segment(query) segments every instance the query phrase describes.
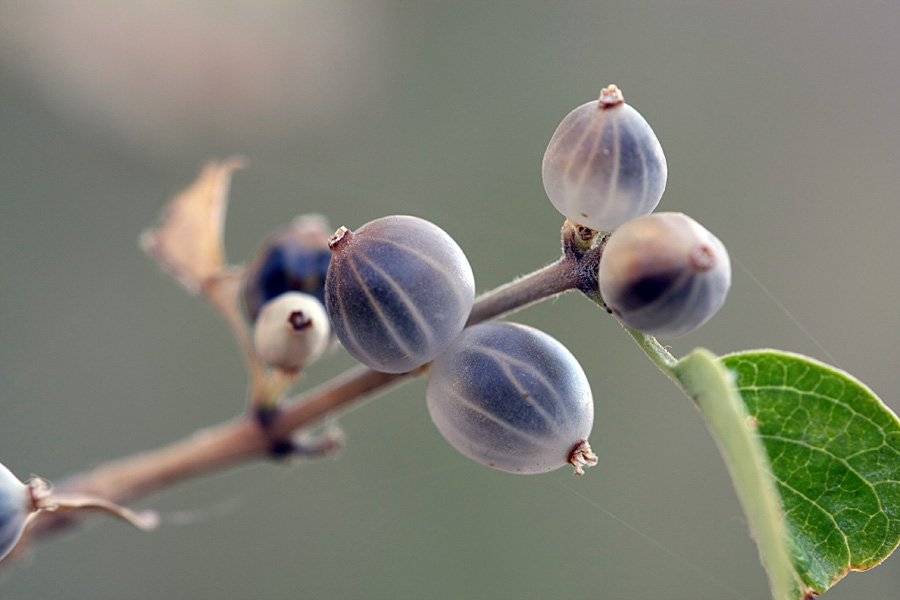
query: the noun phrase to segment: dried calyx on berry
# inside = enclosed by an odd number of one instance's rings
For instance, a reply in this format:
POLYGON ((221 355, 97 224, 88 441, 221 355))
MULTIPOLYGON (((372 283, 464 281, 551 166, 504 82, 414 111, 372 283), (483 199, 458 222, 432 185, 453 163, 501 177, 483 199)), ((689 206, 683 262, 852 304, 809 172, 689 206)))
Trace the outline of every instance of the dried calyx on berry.
POLYGON ((681 213, 657 213, 628 222, 612 234, 604 249, 599 268, 599 289, 606 305, 626 326, 649 335, 671 337, 685 334, 699 327, 711 318, 724 303, 731 283, 731 268, 729 256, 722 242, 696 221, 681 213))
POLYGON ((329 242, 333 253, 325 287, 325 304, 337 337, 351 355, 374 370, 390 373, 404 373, 420 367, 442 353, 463 329, 474 302, 474 277, 468 261, 458 244, 444 231, 428 221, 413 216, 388 216, 369 222, 353 232, 341 227, 329 242))
POLYGON ((159 524, 159 516, 153 511, 135 512, 101 497, 74 492, 56 492, 47 481, 38 477, 33 477, 23 484, 8 468, 0 463, 0 560, 7 556, 21 539, 28 523, 39 512, 62 512, 87 510, 104 512, 145 531, 153 529, 159 524))
POLYGON ((550 200, 559 212, 576 223, 601 231, 612 231, 631 219, 652 213, 658 204, 665 189, 667 176, 666 160, 656 135, 643 117, 625 102, 621 92, 614 84, 603 90, 599 98, 575 109, 564 118, 552 136, 543 159, 542 172, 544 188, 550 200))

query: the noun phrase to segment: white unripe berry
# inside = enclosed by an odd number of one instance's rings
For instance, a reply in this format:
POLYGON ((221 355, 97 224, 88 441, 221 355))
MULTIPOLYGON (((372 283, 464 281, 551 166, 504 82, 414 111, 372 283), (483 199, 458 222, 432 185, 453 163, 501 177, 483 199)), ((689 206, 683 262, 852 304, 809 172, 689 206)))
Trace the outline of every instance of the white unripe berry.
POLYGON ((33 511, 28 486, 20 481, 8 468, 0 463, 0 561, 9 553, 19 540, 23 532, 29 515, 33 511))
POLYGON ((656 208, 665 189, 667 176, 666 160, 657 137, 645 119, 634 109, 625 103, 622 95, 616 86, 612 85, 602 91, 600 98, 576 108, 565 117, 552 136, 543 159, 542 170, 544 188, 550 200, 560 213, 576 223, 599 231, 612 231, 631 219, 649 214, 656 208))
POLYGON ((298 292, 287 292, 276 297, 263 305, 257 318, 254 330, 254 343, 256 351, 260 358, 271 367, 287 371, 299 371, 318 358, 326 349, 329 343, 330 329, 329 318, 322 303, 312 295, 298 292))
POLYGON ((630 221, 614 232, 604 248, 599 267, 599 290, 608 307, 627 327, 655 336, 673 337, 685 334, 699 327, 711 318, 724 303, 731 281, 731 268, 729 256, 722 242, 696 221, 681 213, 657 213, 630 221))

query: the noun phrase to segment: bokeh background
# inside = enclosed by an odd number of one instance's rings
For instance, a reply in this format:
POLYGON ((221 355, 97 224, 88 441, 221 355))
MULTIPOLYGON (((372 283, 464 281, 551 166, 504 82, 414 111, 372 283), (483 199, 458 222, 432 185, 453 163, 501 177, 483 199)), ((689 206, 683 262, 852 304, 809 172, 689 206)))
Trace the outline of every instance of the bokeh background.
MULTIPOLYGON (((898 410, 900 317, 897 175, 900 158, 900 4, 895 2, 781 1, 524 2, 268 1, 179 2, 0 1, 0 459, 17 474, 58 478, 109 459, 169 442, 238 414, 244 406, 246 371, 221 319, 200 300, 187 295, 138 250, 136 240, 169 196, 189 183, 207 158, 243 154, 250 166, 235 175, 226 234, 229 256, 235 263, 249 257, 269 231, 302 212, 324 212, 333 224, 353 227, 384 214, 408 213, 430 219, 452 234, 469 255, 481 292, 555 259, 562 219, 544 197, 540 161, 551 132, 567 112, 615 82, 655 129, 667 154, 670 176, 660 209, 686 211, 719 235, 738 261, 730 301, 705 328, 670 343, 677 355, 701 345, 720 353, 769 346, 807 353, 852 371, 898 410)), ((0 579, 2 598, 612 598, 633 599, 766 598, 767 582, 722 461, 696 410, 640 353, 614 320, 572 293, 515 315, 563 341, 582 362, 595 391, 597 419, 591 439, 601 464, 579 479, 566 470, 529 478, 493 472, 458 455, 439 435, 426 414, 423 380, 414 381, 343 416, 349 446, 340 457, 287 468, 263 463, 191 481, 145 500, 170 523, 149 536, 104 519, 49 543, 0 579)), ((852 574, 826 595, 826 599, 895 598, 900 585, 900 557, 866 574, 852 574)), ((309 370, 303 385, 314 386, 353 363, 341 351, 309 370)))

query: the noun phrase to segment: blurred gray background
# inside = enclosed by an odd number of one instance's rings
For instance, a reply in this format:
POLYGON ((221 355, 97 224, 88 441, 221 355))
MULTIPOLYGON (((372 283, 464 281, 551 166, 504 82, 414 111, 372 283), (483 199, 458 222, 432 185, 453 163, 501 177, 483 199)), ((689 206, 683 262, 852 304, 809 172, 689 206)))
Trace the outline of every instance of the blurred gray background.
MULTIPOLYGON (((539 166, 549 136, 566 113, 615 82, 655 129, 667 154, 670 176, 660 209, 688 212, 718 235, 765 289, 738 265, 727 306, 702 330, 670 342, 676 355, 702 345, 720 353, 770 345, 835 362, 867 383, 897 410, 899 321, 897 176, 900 150, 900 4, 893 2, 465 2, 411 3, 386 0, 274 2, 0 1, 0 459, 23 479, 33 472, 53 480, 109 459, 172 441, 241 412, 247 383, 240 356, 221 319, 200 300, 187 295, 140 252, 135 241, 169 196, 188 184, 207 158, 244 154, 250 165, 235 175, 225 240, 234 263, 248 258, 268 232, 303 212, 320 212, 351 228, 384 214, 409 213, 432 220, 453 235, 469 256, 481 292, 555 259, 562 219, 543 195, 539 166), (797 324, 767 294, 796 315, 797 324)), ((342 417, 349 444, 343 456, 290 468, 262 463, 192 481, 145 500, 171 521, 193 517, 146 535, 104 519, 38 548, 32 558, 1 577, 2 598, 592 598, 635 599, 766 598, 768 585, 726 471, 698 413, 640 352, 614 320, 572 293, 515 315, 567 343, 589 375, 597 402, 592 442, 601 464, 579 479, 566 470, 528 478, 494 472, 457 454, 430 424, 419 379, 342 417)), ((900 557, 866 574, 852 574, 824 597, 832 600, 897 597, 900 557)), ((303 385, 314 386, 353 363, 341 352, 311 369, 303 385)))

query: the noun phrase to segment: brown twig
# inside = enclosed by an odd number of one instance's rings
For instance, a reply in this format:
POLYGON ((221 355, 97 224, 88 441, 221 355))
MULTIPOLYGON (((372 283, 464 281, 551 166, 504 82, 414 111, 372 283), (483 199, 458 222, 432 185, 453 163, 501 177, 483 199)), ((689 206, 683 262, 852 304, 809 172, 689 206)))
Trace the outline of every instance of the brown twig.
MULTIPOLYGON (((90 471, 67 478, 57 483, 59 491, 91 494, 118 503, 130 502, 185 480, 242 463, 268 457, 272 438, 285 437, 372 397, 387 387, 421 371, 404 374, 388 374, 357 366, 328 382, 289 400, 264 431, 252 414, 200 431, 187 438, 164 447, 106 463, 90 471)), ((481 296, 476 300, 468 325, 494 318, 582 285, 583 250, 573 252, 575 232, 563 227, 564 254, 560 260, 481 296)), ((61 515, 42 513, 35 518, 26 537, 31 537, 68 526, 81 517, 80 512, 61 515)))
MULTIPOLYGON (((187 438, 164 447, 107 463, 88 472, 70 477, 57 483, 58 490, 96 495, 117 503, 129 502, 189 478, 268 456, 272 435, 287 435, 338 411, 352 403, 359 403, 389 384, 402 379, 406 375, 384 374, 361 366, 349 370, 341 376, 296 398, 274 421, 268 431, 264 431, 252 415, 200 431, 187 438)), ((39 534, 71 524, 75 514, 59 515, 44 513, 38 515, 30 527, 30 534, 39 534)))

